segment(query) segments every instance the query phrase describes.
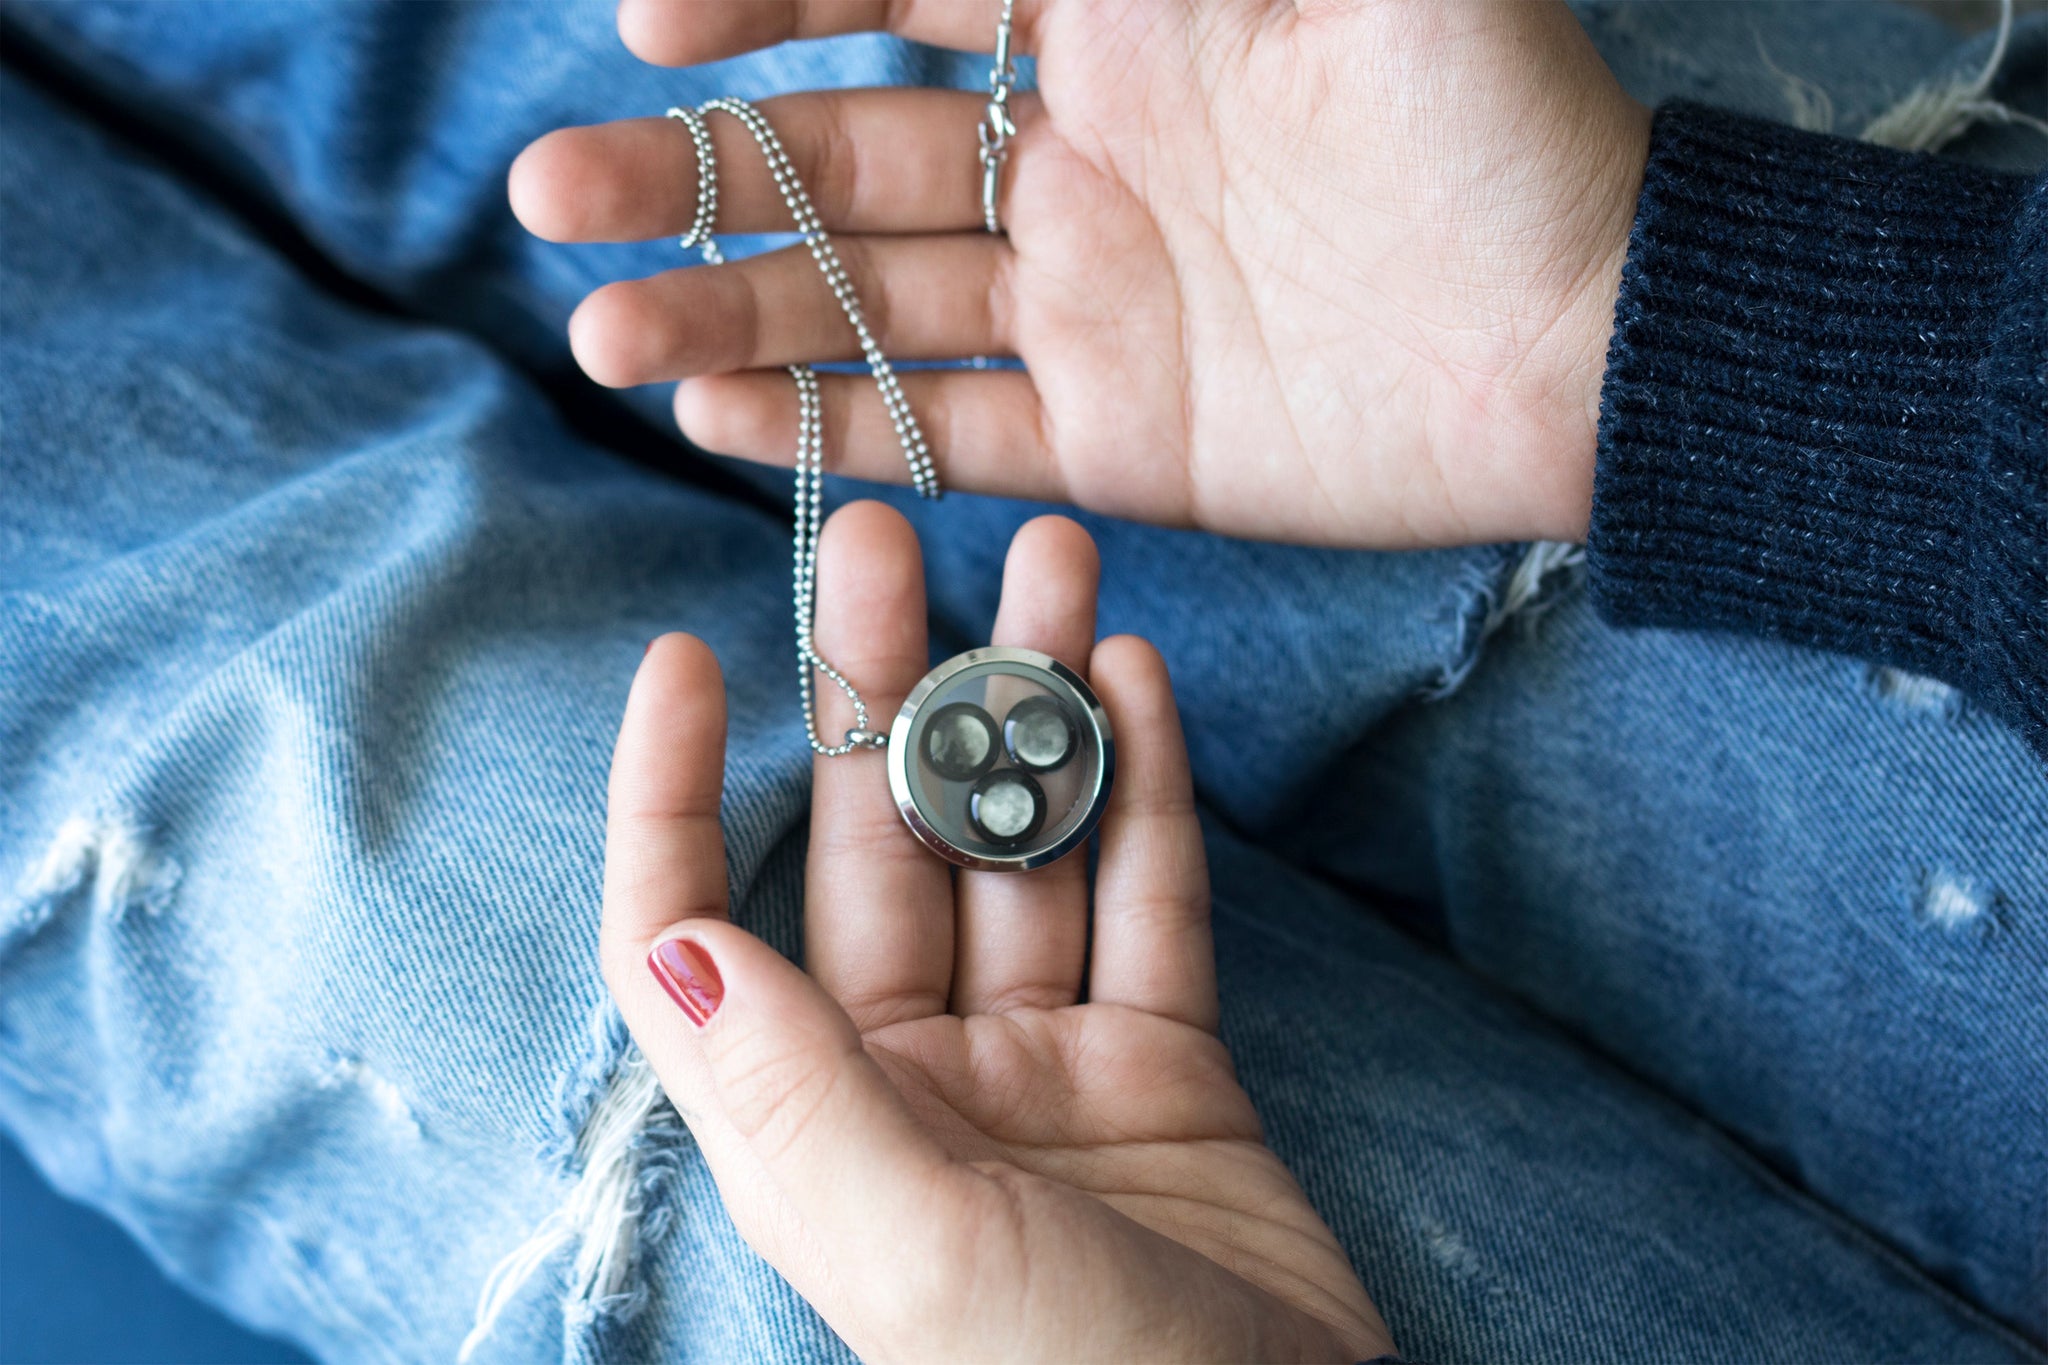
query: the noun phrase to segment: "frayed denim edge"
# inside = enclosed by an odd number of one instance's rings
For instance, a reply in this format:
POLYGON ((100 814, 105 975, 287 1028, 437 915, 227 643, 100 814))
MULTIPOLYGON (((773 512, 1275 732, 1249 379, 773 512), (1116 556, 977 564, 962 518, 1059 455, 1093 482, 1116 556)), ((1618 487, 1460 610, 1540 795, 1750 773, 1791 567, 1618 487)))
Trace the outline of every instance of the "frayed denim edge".
POLYGON ((566 1078, 557 1096, 565 1133, 575 1135, 549 1147, 543 1155, 575 1180, 565 1200, 490 1272, 480 1290, 472 1328, 459 1349, 458 1361, 467 1364, 535 1273, 567 1246, 576 1248, 566 1279, 562 1308, 565 1340, 576 1344, 604 1326, 628 1323, 646 1307, 650 1292, 637 1273, 642 1254, 659 1245, 673 1226, 674 1202, 662 1193, 680 1173, 686 1132, 653 1071, 633 1043, 614 1003, 607 997, 591 1014, 592 1050, 586 1061, 566 1078))

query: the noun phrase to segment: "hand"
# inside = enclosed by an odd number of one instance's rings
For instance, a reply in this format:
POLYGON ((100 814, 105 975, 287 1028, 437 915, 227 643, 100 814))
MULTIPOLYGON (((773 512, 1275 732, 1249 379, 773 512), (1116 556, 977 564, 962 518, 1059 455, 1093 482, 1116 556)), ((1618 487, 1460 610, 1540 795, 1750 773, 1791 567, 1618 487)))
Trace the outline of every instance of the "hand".
MULTIPOLYGON (((1563 4, 1514 0, 1445 4, 1255 0, 1018 0, 1018 47, 1037 56, 1040 95, 1022 98, 1000 200, 1007 241, 981 233, 976 94, 907 89, 795 94, 763 102, 832 230, 886 352, 904 358, 1014 353, 1029 371, 904 375, 945 477, 962 489, 1061 500, 1124 517, 1278 540, 1385 547, 1583 535, 1589 515, 1598 394, 1623 258, 1647 149, 1648 113, 1620 89, 1563 4)), ((573 349, 589 375, 610 386, 680 379, 675 410, 685 434, 707 449, 787 463, 797 427, 785 362, 857 358, 853 334, 800 246, 749 261, 608 285, 587 298, 570 323, 573 349)), ((552 133, 525 150, 510 177, 514 211, 531 230, 553 240, 625 240, 683 231, 695 210, 686 131, 661 119, 642 119, 552 133)), ((903 36, 974 51, 992 47, 998 0, 737 0, 684 4, 622 0, 618 27, 633 52, 665 65, 705 62, 780 41, 887 25, 903 36)), ((864 376, 826 377, 828 458, 845 473, 901 481, 903 464, 880 404, 864 376)), ((722 176, 720 231, 787 230, 789 217, 751 144, 728 117, 713 115, 722 176)))
MULTIPOLYGON (((1219 1039, 1206 872, 1186 759, 1164 667, 1152 647, 1130 636, 1094 643, 1095 547, 1074 522, 1048 516, 1023 527, 1011 549, 994 643, 1037 647, 1087 675, 1107 708, 1119 748, 1117 784, 1102 826, 1086 1004, 1078 1003, 1090 926, 1086 859, 1075 856, 1030 874, 952 873, 901 825, 877 752, 817 760, 806 895, 804 972, 728 920, 719 809, 725 710, 718 665, 702 642, 672 634, 653 645, 633 686, 613 765, 602 947, 605 976, 637 1041, 697 1139, 738 1229, 865 1359, 1364 1360, 1393 1348, 1341 1246, 1262 1139, 1259 1121, 1219 1039), (698 984, 673 1001, 650 969, 650 948, 683 943, 698 984)), ((897 513, 869 502, 846 507, 827 524, 821 548, 819 642, 886 718, 926 668, 923 590, 914 535, 897 513)), ((826 733, 851 723, 850 707, 827 687, 826 733)))

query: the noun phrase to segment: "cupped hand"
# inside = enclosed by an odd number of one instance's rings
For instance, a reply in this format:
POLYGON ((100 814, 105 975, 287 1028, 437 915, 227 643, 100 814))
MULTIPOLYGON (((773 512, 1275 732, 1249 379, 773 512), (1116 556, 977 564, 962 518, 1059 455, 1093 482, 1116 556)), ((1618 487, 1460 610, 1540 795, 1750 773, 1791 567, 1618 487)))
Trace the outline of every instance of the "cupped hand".
MULTIPOLYGON (((633 1033, 699 1143, 737 1228, 864 1358, 953 1361, 1129 1359, 1360 1360, 1393 1348, 1340 1244, 1273 1152, 1220 1040, 1206 870, 1178 722, 1160 657, 1135 637, 1094 642, 1096 552, 1074 522, 1044 517, 1021 530, 1010 553, 994 642, 1044 650, 1086 675, 1108 710, 1119 750, 1117 782, 1101 828, 1092 929, 1085 857, 1022 874, 952 872, 901 825, 878 752, 817 759, 805 907, 805 972, 729 921, 719 812, 726 708, 717 664, 702 642, 671 634, 651 647, 630 695, 612 775, 602 952, 605 976, 633 1033)), ((826 527, 821 550, 819 643, 887 717, 926 669, 924 596, 914 535, 898 514, 870 502, 844 508, 826 527)), ((850 707, 826 688, 826 734, 851 723, 850 707)))
MULTIPOLYGON (((1005 239, 981 233, 977 94, 907 89, 794 94, 763 102, 838 242, 885 351, 899 358, 1015 354, 1029 370, 906 374, 904 384, 955 487, 1065 501, 1117 516, 1273 539, 1378 547, 1583 535, 1588 518, 1599 385, 1647 141, 1648 113, 1620 89, 1564 5, 1545 0, 1400 3, 1395 0, 1017 0, 1018 48, 1036 56, 1039 94, 1018 99, 1018 130, 999 195, 1005 239)), ((675 409, 683 431, 705 449, 788 462, 797 430, 787 362, 858 358, 853 333, 801 247, 721 267, 677 271, 597 289, 571 320, 572 347, 588 373, 611 386, 679 379, 675 409)), ((529 229, 554 240, 626 240, 680 232, 692 222, 696 184, 686 130, 657 118, 550 133, 525 150, 511 174, 512 205, 529 229)), ((794 38, 877 28, 967 51, 991 48, 999 0, 623 0, 618 26, 633 52, 664 65, 704 62, 794 38)), ((826 376, 828 460, 846 473, 900 481, 903 464, 881 404, 861 376, 826 376)), ((730 118, 712 115, 722 173, 720 231, 786 231, 790 219, 754 149, 730 118)))

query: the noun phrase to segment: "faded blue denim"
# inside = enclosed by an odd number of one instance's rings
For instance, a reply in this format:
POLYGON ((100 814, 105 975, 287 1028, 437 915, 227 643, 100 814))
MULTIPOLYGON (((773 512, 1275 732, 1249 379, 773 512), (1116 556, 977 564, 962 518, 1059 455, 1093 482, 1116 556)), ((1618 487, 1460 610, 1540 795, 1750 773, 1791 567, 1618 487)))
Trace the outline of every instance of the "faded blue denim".
MULTIPOLYGON (((647 70, 617 47, 608 5, 88 4, 7 9, 0 135, 0 1117, 54 1183, 119 1218, 182 1283, 329 1360, 451 1360, 488 1271, 561 1205, 579 1173, 575 1138, 626 1054, 593 965, 608 746, 642 643, 669 628, 709 639, 733 689, 727 825, 738 918, 793 952, 808 766, 792 692, 781 476, 705 466, 666 439, 665 392, 596 398, 571 375, 561 324, 589 286, 673 264, 674 244, 566 249, 525 238, 504 209, 503 172, 519 146, 551 127, 819 84, 980 82, 983 64, 873 38, 807 45, 688 73, 647 70)), ((1173 664, 1212 838, 1226 1035, 1278 1149, 1341 1237, 1405 1350, 1419 1358, 2041 1360, 2048 1337, 2048 777, 2014 737, 1935 684, 1761 641, 1603 627, 1566 566, 1521 593, 1522 547, 1379 556, 1261 546, 1090 520, 1105 554, 1104 628, 1149 634, 1173 664)), ((594 1361, 842 1357, 845 1348, 734 1234, 684 1130, 670 1121, 644 1137, 618 1292, 589 1303, 565 1296, 566 1250, 529 1282, 477 1359, 594 1361)), ((1641 98, 1684 94, 1787 118, 1820 88, 1847 133, 1927 76, 1983 60, 1923 15, 1884 6, 1584 6, 1600 49, 1641 98)), ((939 653, 986 635, 1006 533, 1034 508, 958 495, 921 507, 939 653)), ((2048 38, 2022 35, 2000 95, 2040 115, 2048 38)), ((2011 129, 1959 149, 2016 165, 2044 151, 2011 129)))

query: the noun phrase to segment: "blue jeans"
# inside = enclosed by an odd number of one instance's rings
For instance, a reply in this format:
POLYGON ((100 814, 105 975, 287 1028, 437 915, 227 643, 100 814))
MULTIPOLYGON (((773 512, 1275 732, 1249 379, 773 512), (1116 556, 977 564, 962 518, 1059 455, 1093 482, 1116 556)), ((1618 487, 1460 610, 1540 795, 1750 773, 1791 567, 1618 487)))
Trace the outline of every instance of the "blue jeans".
MULTIPOLYGON (((984 62, 870 38, 804 45, 685 73, 642 68, 616 44, 608 5, 359 5, 44 5, 7 10, 0 180, 0 1118, 55 1184, 118 1217, 176 1277, 246 1320, 336 1360, 450 1360, 493 1268, 539 1231, 559 1234, 476 1354, 479 1360, 844 1358, 846 1348, 735 1235, 684 1128, 659 1114, 602 1170, 587 1140, 632 1059, 593 965, 608 746, 641 643, 671 628, 711 641, 733 690, 726 824, 737 919, 794 952, 808 767, 792 685, 783 477, 702 460, 670 441, 661 391, 597 398, 570 373, 561 324, 588 287, 674 264, 673 243, 567 249, 526 239, 504 210, 504 167, 533 135, 718 94, 899 82, 979 84, 984 62), (607 1216, 577 1218, 577 1195, 616 1177, 626 1190, 607 1216)), ((1389 556, 1262 546, 1088 519, 1104 550, 1103 628, 1149 635, 1173 664, 1210 831, 1225 1034, 1274 1143, 1345 1244, 1405 1350, 1422 1357, 2048 1360, 2048 775, 2013 736, 1935 683, 1758 640, 1607 628, 1589 613, 1569 559, 1508 546, 1389 556)), ((1984 58, 1911 10, 1821 5, 1585 6, 1588 31, 1639 97, 1683 94, 1787 118, 1821 92, 1850 133, 1924 77, 1984 58)), ((924 535, 938 652, 986 638, 1008 532, 1034 508, 958 495, 930 508, 893 494, 924 535)), ((2046 34, 2022 33, 2002 96, 2039 114, 2046 34)), ((1962 146, 1992 160, 2039 156, 2013 131, 1962 146)))

